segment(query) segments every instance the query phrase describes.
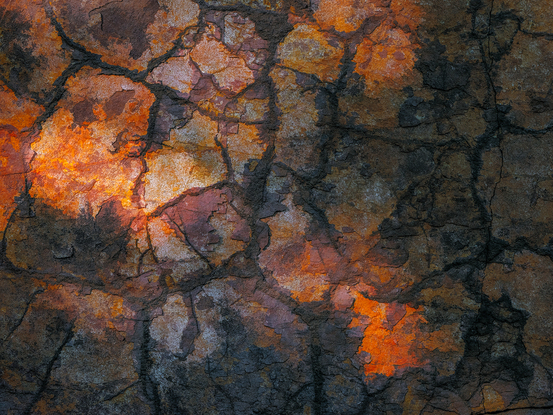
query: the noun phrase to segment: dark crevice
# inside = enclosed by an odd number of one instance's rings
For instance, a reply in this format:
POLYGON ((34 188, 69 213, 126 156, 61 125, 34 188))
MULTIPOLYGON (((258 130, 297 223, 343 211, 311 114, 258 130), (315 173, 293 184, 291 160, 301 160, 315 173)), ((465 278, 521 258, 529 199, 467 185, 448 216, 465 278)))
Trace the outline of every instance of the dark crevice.
POLYGON ((37 391, 30 402, 24 410, 22 415, 30 415, 35 407, 42 397, 47 388, 55 364, 58 360, 63 350, 72 338, 74 334, 73 331, 73 324, 71 323, 70 327, 66 331, 65 335, 60 346, 56 350, 53 356, 48 363, 45 373, 37 391))
POLYGON ((139 377, 143 393, 150 403, 153 415, 161 415, 162 411, 161 400, 159 392, 159 387, 153 377, 152 371, 154 363, 150 355, 151 345, 152 340, 151 339, 150 330, 151 320, 145 318, 141 323, 142 336, 139 351, 139 377))
POLYGON ((29 299, 26 303, 25 307, 21 316, 9 331, 5 337, 0 343, 0 347, 5 343, 22 324, 29 310, 31 305, 38 295, 45 291, 42 289, 36 289, 31 295, 29 299))

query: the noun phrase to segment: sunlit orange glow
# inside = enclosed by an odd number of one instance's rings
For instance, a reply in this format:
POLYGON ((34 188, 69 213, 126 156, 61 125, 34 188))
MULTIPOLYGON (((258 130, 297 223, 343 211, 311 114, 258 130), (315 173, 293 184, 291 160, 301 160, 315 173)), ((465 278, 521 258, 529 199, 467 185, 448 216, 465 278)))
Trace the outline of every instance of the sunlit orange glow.
POLYGON ((17 98, 16 95, 1 82, 0 83, 0 125, 9 125, 14 127, 19 130, 30 128, 38 115, 40 114, 43 109, 41 106, 28 99, 22 98, 17 98))
POLYGON ((430 331, 424 326, 428 323, 423 314, 424 307, 414 308, 408 305, 395 302, 383 303, 368 299, 358 292, 354 292, 355 300, 353 310, 358 314, 349 325, 350 328, 363 327, 368 317, 362 343, 358 351, 364 361, 365 375, 369 377, 375 374, 381 374, 388 376, 400 373, 407 368, 426 367, 429 362, 428 352, 436 350, 443 352, 454 351, 461 354, 464 349, 459 324, 444 325, 439 330, 430 331))
MULTIPOLYGON (((361 315, 369 318, 369 323, 364 332, 364 337, 359 352, 367 353, 365 360, 365 375, 372 373, 390 376, 400 369, 410 367, 417 367, 423 364, 411 349, 416 336, 417 326, 424 321, 416 309, 402 304, 394 303, 387 304, 367 299, 358 293, 354 305, 354 311, 361 315)), ((355 317, 349 327, 355 327, 362 324, 355 317)))
POLYGON ((139 140, 147 133, 148 111, 154 99, 147 89, 122 78, 85 73, 69 82, 70 96, 64 102, 65 106, 57 111, 52 118, 45 123, 39 139, 31 145, 36 154, 31 164, 33 185, 31 191, 32 196, 43 200, 72 217, 84 212, 96 213, 103 202, 114 196, 120 198, 124 207, 130 207, 135 181, 142 171, 142 161, 136 157, 140 148, 139 140))

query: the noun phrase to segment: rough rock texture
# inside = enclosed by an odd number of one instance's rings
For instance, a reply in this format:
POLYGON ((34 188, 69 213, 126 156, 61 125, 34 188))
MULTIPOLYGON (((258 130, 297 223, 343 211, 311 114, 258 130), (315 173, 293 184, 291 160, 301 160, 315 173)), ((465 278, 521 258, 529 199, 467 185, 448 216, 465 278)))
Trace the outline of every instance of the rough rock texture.
POLYGON ((188 414, 347 415, 476 414, 545 415, 553 413, 553 34, 550 2, 532 0, 262 0, 6 0, 0 4, 0 413, 10 415, 95 414, 155 415, 188 414))

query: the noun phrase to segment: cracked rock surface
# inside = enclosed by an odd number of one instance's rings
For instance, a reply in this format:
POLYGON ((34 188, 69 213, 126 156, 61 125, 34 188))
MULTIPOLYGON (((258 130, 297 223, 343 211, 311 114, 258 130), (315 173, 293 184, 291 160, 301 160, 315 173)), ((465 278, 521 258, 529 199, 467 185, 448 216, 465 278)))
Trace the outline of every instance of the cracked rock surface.
POLYGON ((9 415, 104 414, 146 415, 201 414, 417 415, 476 414, 544 415, 553 413, 553 77, 553 19, 548 1, 514 0, 26 0, 0 2, 0 413, 9 415))

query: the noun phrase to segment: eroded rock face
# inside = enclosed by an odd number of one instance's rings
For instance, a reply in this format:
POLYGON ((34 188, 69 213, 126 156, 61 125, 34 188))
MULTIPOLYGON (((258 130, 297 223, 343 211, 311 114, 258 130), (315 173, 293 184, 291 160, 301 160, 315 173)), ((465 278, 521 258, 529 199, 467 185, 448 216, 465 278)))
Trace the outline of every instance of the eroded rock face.
POLYGON ((38 0, 0 5, 0 408, 2 414, 406 414, 548 414, 553 409, 552 262, 553 220, 551 57, 550 8, 547 2, 511 1, 365 0, 361 1, 177 0, 38 0))

